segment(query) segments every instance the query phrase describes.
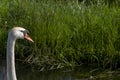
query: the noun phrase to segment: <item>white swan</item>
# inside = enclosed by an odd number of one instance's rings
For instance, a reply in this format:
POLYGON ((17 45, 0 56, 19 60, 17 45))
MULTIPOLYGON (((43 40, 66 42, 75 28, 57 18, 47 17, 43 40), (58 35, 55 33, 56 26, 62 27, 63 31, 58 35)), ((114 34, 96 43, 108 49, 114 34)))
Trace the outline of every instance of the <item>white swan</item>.
POLYGON ((15 68, 15 61, 14 48, 16 39, 25 39, 32 42, 34 41, 29 37, 28 33, 29 34, 28 30, 25 29, 20 27, 15 27, 11 29, 8 34, 7 48, 7 57, 6 55, 7 59, 7 80, 17 80, 15 68))

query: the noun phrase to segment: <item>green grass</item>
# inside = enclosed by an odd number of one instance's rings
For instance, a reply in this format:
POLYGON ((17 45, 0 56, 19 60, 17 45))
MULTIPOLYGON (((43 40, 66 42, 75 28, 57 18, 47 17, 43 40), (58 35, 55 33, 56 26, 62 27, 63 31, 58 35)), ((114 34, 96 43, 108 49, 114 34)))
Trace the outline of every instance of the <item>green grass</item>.
POLYGON ((120 14, 120 10, 118 5, 110 7, 108 4, 104 4, 104 2, 93 4, 87 5, 83 2, 79 3, 73 2, 56 1, 38 1, 38 2, 34 0, 8 0, 10 1, 5 0, 1 0, 0 3, 1 4, 0 9, 0 43, 5 46, 0 46, 0 53, 1 53, 5 54, 7 35, 8 30, 14 26, 22 26, 29 30, 33 39, 35 43, 33 44, 27 42, 22 40, 17 41, 18 45, 16 45, 16 58, 23 59, 28 62, 36 64, 42 66, 46 66, 50 65, 59 67, 66 66, 74 66, 82 64, 93 64, 97 67, 110 68, 118 68, 120 65, 120 14))

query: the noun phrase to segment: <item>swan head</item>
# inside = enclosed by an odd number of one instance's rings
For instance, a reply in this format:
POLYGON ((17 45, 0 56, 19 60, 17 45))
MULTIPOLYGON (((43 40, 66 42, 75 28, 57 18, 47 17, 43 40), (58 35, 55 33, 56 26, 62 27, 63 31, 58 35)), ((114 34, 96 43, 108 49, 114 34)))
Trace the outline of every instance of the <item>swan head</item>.
POLYGON ((35 42, 30 38, 29 33, 29 31, 24 28, 20 27, 16 27, 12 28, 9 32, 9 36, 14 39, 25 39, 31 42, 35 42))

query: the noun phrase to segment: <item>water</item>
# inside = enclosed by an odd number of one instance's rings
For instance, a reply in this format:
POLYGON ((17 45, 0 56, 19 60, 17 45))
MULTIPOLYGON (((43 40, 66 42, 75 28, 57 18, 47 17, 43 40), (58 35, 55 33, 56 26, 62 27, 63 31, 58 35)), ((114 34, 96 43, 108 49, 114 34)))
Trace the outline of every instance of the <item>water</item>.
MULTIPOLYGON (((17 76, 18 80, 120 80, 120 72, 119 70, 113 71, 108 70, 104 70, 96 68, 92 69, 93 68, 85 68, 85 66, 79 67, 73 68, 75 69, 66 68, 53 70, 41 71, 37 68, 34 67, 30 65, 27 65, 21 62, 17 62, 16 64, 16 68, 17 76)), ((5 61, 2 61, 2 65, 0 65, 0 80, 6 80, 6 67, 5 63, 4 65, 5 61)))
MULTIPOLYGON (((94 68, 85 68, 85 66, 79 66, 73 69, 71 68, 67 68, 52 70, 43 71, 39 71, 39 69, 36 69, 34 66, 34 68, 31 66, 32 67, 28 66, 24 66, 20 67, 17 67, 18 80, 120 80, 120 71, 118 70, 110 71, 112 70, 105 70, 96 68, 92 69, 94 68)), ((17 65, 19 66, 22 64, 17 65)))

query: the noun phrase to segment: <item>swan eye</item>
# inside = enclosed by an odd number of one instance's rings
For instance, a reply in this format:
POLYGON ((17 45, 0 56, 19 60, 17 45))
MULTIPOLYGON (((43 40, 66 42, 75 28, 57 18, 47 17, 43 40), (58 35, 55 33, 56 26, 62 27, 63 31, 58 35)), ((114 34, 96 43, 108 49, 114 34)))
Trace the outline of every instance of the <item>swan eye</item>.
POLYGON ((20 30, 20 32, 25 32, 22 30, 20 30))
POLYGON ((29 31, 27 30, 22 31, 24 30, 20 30, 24 35, 27 34, 29 34, 29 31))

